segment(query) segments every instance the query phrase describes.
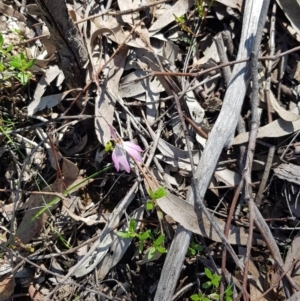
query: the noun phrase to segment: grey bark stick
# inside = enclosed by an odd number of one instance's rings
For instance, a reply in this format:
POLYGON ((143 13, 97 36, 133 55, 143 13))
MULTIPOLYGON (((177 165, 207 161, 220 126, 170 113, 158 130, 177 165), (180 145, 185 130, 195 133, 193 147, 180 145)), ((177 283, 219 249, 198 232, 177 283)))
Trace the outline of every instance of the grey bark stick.
MULTIPOLYGON (((234 66, 233 74, 227 90, 221 111, 213 129, 210 135, 196 171, 196 177, 195 181, 201 196, 200 202, 202 202, 206 191, 214 171, 223 148, 229 146, 232 140, 243 102, 249 80, 249 71, 250 65, 248 61, 234 66)), ((179 277, 192 232, 184 231, 180 225, 177 230, 166 259, 161 275, 154 301, 171 301, 179 277)), ((248 0, 245 6, 242 35, 237 59, 246 58, 250 56, 256 32, 259 16, 263 1, 248 0)), ((187 202, 194 204, 195 195, 190 188, 187 198, 187 202)), ((200 204, 195 204, 196 211, 200 204)))
POLYGON ((36 3, 41 11, 43 20, 44 20, 51 34, 51 38, 57 50, 62 70, 64 73, 66 82, 69 89, 79 88, 84 86, 85 82, 85 71, 84 66, 88 59, 88 54, 78 29, 74 24, 68 12, 65 0, 58 0, 54 1, 48 0, 37 0, 36 3))

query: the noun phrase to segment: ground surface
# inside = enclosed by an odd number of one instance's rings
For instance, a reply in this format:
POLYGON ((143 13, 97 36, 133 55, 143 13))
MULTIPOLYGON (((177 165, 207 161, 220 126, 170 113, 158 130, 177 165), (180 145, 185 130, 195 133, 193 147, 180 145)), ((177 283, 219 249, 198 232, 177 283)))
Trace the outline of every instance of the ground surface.
MULTIPOLYGON (((217 134, 211 129, 219 122, 225 130, 220 111, 225 109, 224 99, 234 81, 229 82, 233 66, 221 69, 217 65, 236 61, 245 19, 244 9, 247 1, 120 1, 103 2, 71 1, 60 8, 68 17, 56 23, 54 10, 49 10, 49 17, 41 16, 49 1, 29 1, 24 7, 17 1, 1 1, 0 84, 0 300, 158 300, 169 289, 163 300, 297 300, 300 285, 299 272, 299 204, 300 186, 299 145, 299 77, 300 2, 271 1, 260 43, 258 74, 259 92, 256 98, 252 80, 247 87, 237 127, 229 147, 223 147, 216 167, 214 160, 200 161, 206 147, 217 134), (212 166, 213 174, 202 201, 213 220, 214 227, 205 214, 199 219, 188 197, 197 170, 212 166), (256 138, 250 138, 255 148, 253 159, 246 155, 253 116, 257 110, 259 131, 256 138), (218 226, 225 234, 234 254, 243 262, 242 268, 228 252, 213 228, 218 226), (176 242, 180 224, 186 229, 185 238, 176 242), (183 254, 183 262, 173 256, 175 249, 183 254), (187 236, 192 238, 186 246, 183 242, 187 236), (170 270, 163 270, 171 260, 170 270)), ((230 100, 239 98, 239 90, 230 100)), ((195 181, 200 185, 204 178, 195 181)), ((197 205, 199 194, 194 200, 197 205)))

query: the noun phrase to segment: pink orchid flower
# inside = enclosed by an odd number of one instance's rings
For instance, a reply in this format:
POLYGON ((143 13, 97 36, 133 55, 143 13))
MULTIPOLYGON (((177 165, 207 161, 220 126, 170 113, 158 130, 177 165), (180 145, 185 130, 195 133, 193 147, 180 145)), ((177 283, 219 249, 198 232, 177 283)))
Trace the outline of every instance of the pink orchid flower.
POLYGON ((129 159, 128 155, 134 159, 139 162, 142 162, 142 158, 140 153, 143 151, 140 147, 133 142, 127 141, 124 142, 121 138, 119 138, 114 128, 110 125, 109 126, 110 129, 112 138, 115 142, 115 146, 112 154, 112 158, 114 165, 114 166, 117 171, 125 169, 124 170, 128 173, 130 173, 130 166, 129 159))

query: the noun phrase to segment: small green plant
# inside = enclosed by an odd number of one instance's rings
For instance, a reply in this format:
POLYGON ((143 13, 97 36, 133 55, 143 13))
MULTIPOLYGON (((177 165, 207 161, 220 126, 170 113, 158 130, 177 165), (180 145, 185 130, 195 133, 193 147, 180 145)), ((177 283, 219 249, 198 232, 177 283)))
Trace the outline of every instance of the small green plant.
POLYGON ((165 237, 165 236, 166 235, 162 234, 156 239, 152 238, 153 240, 153 245, 150 249, 148 254, 148 258, 149 260, 154 256, 155 252, 158 252, 162 254, 167 252, 164 246, 163 245, 165 237))
POLYGON ((151 231, 150 229, 146 231, 140 233, 136 233, 137 225, 134 219, 130 219, 128 229, 127 231, 119 231, 118 230, 117 235, 123 238, 138 238, 139 250, 140 255, 143 251, 145 242, 148 238, 150 240, 152 245, 149 250, 148 255, 148 256, 149 261, 154 255, 156 251, 160 253, 165 253, 167 252, 163 245, 165 237, 165 235, 159 235, 157 239, 155 236, 151 231))
MULTIPOLYGON (((207 294, 202 293, 204 292, 200 292, 197 294, 193 294, 190 298, 191 300, 196 301, 203 301, 220 300, 220 297, 219 292, 218 294, 221 278, 221 276, 211 272, 209 269, 205 268, 204 272, 209 281, 206 282, 202 284, 202 288, 211 290, 211 293, 207 294)), ((224 300, 227 301, 231 301, 233 300, 232 295, 233 295, 233 291, 231 286, 227 286, 227 287, 224 293, 224 300)))
POLYGON ((210 299, 205 296, 202 292, 197 293, 199 294, 194 294, 191 296, 190 297, 191 300, 196 301, 211 301, 210 299))
POLYGON ((207 268, 205 268, 205 274, 209 280, 210 281, 206 281, 208 282, 203 283, 202 287, 206 289, 212 286, 215 288, 219 288, 221 277, 221 276, 211 272, 212 271, 207 268))
POLYGON ((187 254, 187 256, 195 256, 197 253, 202 251, 203 250, 202 246, 201 246, 197 243, 196 243, 193 241, 191 241, 191 242, 188 249, 187 254))
POLYGON ((9 63, 12 68, 10 69, 15 70, 16 70, 16 74, 15 77, 23 84, 21 85, 26 85, 29 79, 30 77, 31 79, 32 73, 27 69, 30 69, 33 65, 35 61, 36 60, 28 60, 23 53, 21 53, 17 56, 12 56, 11 60, 9 63))
POLYGON ((204 3, 206 1, 202 0, 196 0, 196 10, 198 15, 201 19, 206 17, 207 12, 211 7, 214 2, 214 0, 211 0, 207 10, 205 10, 204 3))
POLYGON ((47 223, 49 226, 51 230, 52 231, 56 234, 59 240, 63 245, 66 249, 70 249, 72 247, 68 242, 62 235, 58 230, 49 223, 47 221, 47 223))
POLYGON ((164 187, 160 187, 155 191, 153 192, 150 188, 148 192, 151 199, 154 200, 161 198, 167 195, 166 189, 164 187))
POLYGON ((150 236, 151 229, 138 234, 137 232, 136 234, 137 225, 134 219, 130 219, 128 229, 126 232, 120 231, 117 232, 117 235, 123 238, 137 238, 139 242, 139 253, 142 253, 143 251, 145 239, 146 241, 150 236))
POLYGON ((2 74, 2 80, 6 81, 9 78, 13 77, 20 81, 22 85, 26 85, 28 81, 32 76, 32 74, 29 70, 34 64, 35 60, 31 59, 31 60, 27 59, 23 52, 16 55, 14 55, 11 53, 13 49, 13 45, 9 45, 8 47, 4 48, 4 39, 2 34, 0 34, 0 71, 2 74))
POLYGON ((224 293, 224 300, 227 301, 232 301, 233 299, 233 293, 232 286, 227 286, 227 287, 224 293))
POLYGON ((205 13, 204 4, 204 0, 196 0, 196 9, 199 17, 201 18, 203 17, 205 13))
POLYGON ((151 191, 153 190, 149 189, 148 193, 150 197, 150 199, 146 204, 146 209, 150 211, 154 209, 154 201, 167 195, 167 192, 165 188, 164 187, 160 187, 155 191, 151 191))
POLYGON ((4 39, 2 34, 0 34, 0 54, 2 57, 6 57, 10 56, 10 53, 13 48, 13 45, 9 45, 8 47, 4 49, 3 47, 4 43, 4 39))
POLYGON ((174 17, 177 24, 178 24, 182 31, 184 31, 191 34, 191 35, 195 36, 195 34, 191 29, 191 28, 186 25, 185 22, 185 17, 183 16, 179 16, 179 17, 174 14, 174 17))

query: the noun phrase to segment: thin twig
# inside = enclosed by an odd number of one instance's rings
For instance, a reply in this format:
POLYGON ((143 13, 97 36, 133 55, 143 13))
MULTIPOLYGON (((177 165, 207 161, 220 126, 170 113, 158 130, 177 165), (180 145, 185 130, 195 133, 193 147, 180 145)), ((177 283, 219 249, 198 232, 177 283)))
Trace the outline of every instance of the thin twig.
MULTIPOLYGON (((173 76, 181 76, 194 77, 198 77, 210 72, 216 70, 229 66, 246 62, 250 61, 251 57, 243 59, 242 59, 226 63, 227 64, 221 64, 196 73, 191 73, 171 72, 166 72, 152 71, 152 73, 151 74, 146 76, 160 75, 173 76)), ((300 50, 300 45, 289 50, 276 55, 259 57, 258 60, 271 60, 273 61, 278 59, 286 55, 300 50)), ((139 78, 142 79, 142 78, 143 77, 139 78)))
POLYGON ((264 171, 260 185, 257 193, 255 199, 255 204, 259 207, 260 207, 262 199, 262 196, 266 186, 269 176, 271 169, 274 156, 276 147, 274 146, 270 146, 268 153, 268 155, 265 166, 264 171))
MULTIPOLYGON (((61 279, 65 278, 64 277, 64 276, 53 272, 47 269, 42 265, 40 265, 36 264, 25 257, 22 256, 19 252, 15 251, 12 250, 8 248, 4 248, 2 245, 0 248, 4 249, 12 254, 13 254, 13 256, 17 258, 21 258, 22 260, 30 265, 35 267, 38 270, 40 270, 47 274, 49 274, 61 279)), ((63 284, 67 284, 76 286, 80 288, 93 293, 97 295, 97 294, 106 298, 109 300, 115 300, 115 298, 111 298, 108 296, 100 292, 99 290, 97 291, 90 289, 85 286, 83 286, 71 280, 70 283, 63 282, 63 284)))
POLYGON ((243 177, 245 182, 245 200, 247 201, 249 210, 249 234, 247 244, 247 248, 244 260, 245 267, 244 271, 243 284, 243 290, 244 300, 248 301, 249 299, 247 292, 248 273, 250 257, 252 245, 253 232, 253 228, 255 216, 254 206, 255 206, 252 193, 251 176, 252 167, 256 143, 256 138, 258 130, 258 97, 259 93, 258 76, 258 59, 260 47, 264 26, 268 11, 270 0, 264 0, 262 6, 261 12, 259 18, 257 30, 251 55, 251 66, 252 88, 252 98, 251 107, 252 111, 251 120, 251 125, 248 148, 247 153, 246 165, 243 173, 243 177))
MULTIPOLYGON (((272 122, 272 118, 271 109, 272 109, 270 97, 271 90, 271 86, 272 70, 273 62, 270 60, 267 65, 267 71, 266 78, 265 89, 264 93, 267 105, 268 120, 268 124, 272 122)), ((269 44, 270 50, 270 55, 273 56, 275 52, 275 32, 276 12, 276 8, 277 6, 275 2, 273 5, 271 18, 270 31, 270 46, 269 44)))
POLYGON ((125 10, 123 11, 115 11, 115 12, 107 10, 98 14, 93 15, 77 21, 73 23, 77 24, 105 15, 109 15, 118 16, 122 15, 131 14, 135 12, 141 11, 154 6, 168 2, 174 1, 172 0, 161 0, 152 3, 141 5, 138 8, 125 10))

